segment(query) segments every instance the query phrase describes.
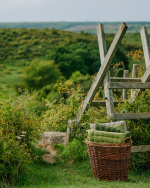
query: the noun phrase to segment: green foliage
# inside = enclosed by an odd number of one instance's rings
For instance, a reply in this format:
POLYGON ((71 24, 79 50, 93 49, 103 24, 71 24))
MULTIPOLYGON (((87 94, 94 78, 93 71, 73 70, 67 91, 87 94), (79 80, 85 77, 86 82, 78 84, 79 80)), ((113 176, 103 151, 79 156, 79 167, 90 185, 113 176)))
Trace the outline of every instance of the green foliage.
POLYGON ((91 79, 90 75, 86 74, 88 75, 84 75, 79 72, 81 71, 77 71, 73 73, 72 74, 69 79, 73 84, 81 84, 81 85, 83 89, 83 93, 87 93, 88 92, 90 88, 92 83, 92 79, 91 79))
POLYGON ((54 49, 51 54, 49 58, 55 60, 55 63, 58 64, 61 71, 63 75, 67 78, 69 78, 73 72, 78 71, 79 71, 83 74, 93 74, 98 71, 99 66, 98 66, 100 63, 99 56, 99 52, 97 46, 81 42, 79 42, 79 43, 66 46, 60 46, 54 49))
POLYGON ((24 73, 23 82, 25 86, 29 91, 38 90, 45 86, 50 84, 51 83, 55 83, 57 80, 61 75, 61 74, 57 65, 55 65, 53 61, 41 61, 37 59, 35 60, 33 60, 31 64, 24 69, 24 73))
MULTIPOLYGON (((91 75, 95 74, 98 70, 100 66, 99 50, 98 47, 97 36, 93 36, 89 34, 85 33, 78 34, 66 31, 62 31, 54 29, 41 29, 43 30, 35 29, 23 29, 0 29, 0 33, 1 37, 0 42, 0 64, 6 65, 5 69, 0 67, 1 72, 1 81, 0 86, 7 85, 7 87, 12 88, 14 84, 21 84, 22 78, 21 80, 22 75, 21 68, 27 65, 29 66, 31 62, 35 59, 39 58, 39 61, 55 60, 55 64, 58 64, 62 75, 67 79, 76 71, 80 71, 84 75, 91 75), (8 70, 10 65, 17 69, 16 71, 8 70), (6 71, 10 71, 10 74, 6 76, 6 71)), ((128 60, 126 59, 124 54, 125 46, 121 45, 113 62, 122 60, 126 63, 125 66, 128 64, 128 60)), ((106 34, 106 40, 109 47, 114 35, 110 34, 106 34)), ((90 83, 91 84, 90 80, 84 83, 84 88, 86 92, 89 88, 90 83)), ((128 36, 129 41, 131 36, 128 36)), ((66 24, 65 22, 61 25, 66 24)))
POLYGON ((21 174, 31 162, 33 158, 36 158, 36 155, 34 155, 31 144, 31 142, 38 138, 42 130, 39 119, 34 113, 34 109, 30 109, 27 107, 29 98, 29 96, 27 93, 22 95, 18 98, 14 97, 11 93, 4 89, 3 88, 0 92, 0 117, 1 115, 0 122, 0 151, 1 155, 0 156, 0 176, 2 179, 6 179, 12 182, 19 178, 21 174))
POLYGON ((139 170, 144 169, 142 170, 150 169, 150 152, 146 152, 144 153, 131 153, 130 167, 135 170, 139 170))
MULTIPOLYGON (((137 120, 126 120, 127 125, 127 129, 129 130, 131 134, 131 138, 133 142, 133 145, 149 145, 150 141, 150 120, 148 119, 139 119, 137 120)), ((150 112, 150 94, 149 90, 144 90, 141 95, 136 95, 134 99, 129 99, 124 102, 125 103, 120 103, 118 107, 118 111, 122 113, 135 113, 150 112)), ((148 152, 146 153, 136 153, 131 155, 131 167, 133 167, 135 169, 144 168, 142 169, 149 168, 150 166, 150 153, 148 152)))
POLYGON ((69 80, 75 84, 81 84, 89 79, 91 78, 89 77, 91 76, 87 75, 86 76, 80 73, 80 71, 77 71, 73 73, 72 74, 69 79, 69 80))
POLYGON ((63 159, 65 161, 75 162, 79 162, 85 160, 89 159, 88 158, 87 146, 86 146, 85 142, 84 142, 80 140, 78 140, 74 138, 72 141, 70 141, 68 146, 63 148, 62 147, 58 145, 54 146, 54 148, 58 150, 59 156, 61 160, 63 159))
POLYGON ((77 113, 79 107, 82 100, 83 94, 81 93, 81 89, 79 86, 77 90, 76 90, 73 88, 71 89, 72 95, 71 95, 65 100, 60 100, 58 103, 46 101, 47 104, 45 105, 49 108, 48 109, 47 111, 43 113, 43 124, 47 126, 48 130, 62 131, 62 132, 66 131, 67 126, 69 118, 70 119, 74 119, 77 113))
MULTIPOLYGON (((126 121, 127 123, 128 129, 131 133, 131 136, 133 141, 133 145, 144 145, 149 144, 150 136, 150 120, 146 119, 147 120, 141 119, 137 120, 130 120, 126 121)), ((150 93, 148 90, 144 90, 141 95, 136 95, 135 99, 134 100, 130 99, 126 100, 123 104, 121 103, 119 104, 118 109, 121 113, 135 113, 150 112, 150 93)))

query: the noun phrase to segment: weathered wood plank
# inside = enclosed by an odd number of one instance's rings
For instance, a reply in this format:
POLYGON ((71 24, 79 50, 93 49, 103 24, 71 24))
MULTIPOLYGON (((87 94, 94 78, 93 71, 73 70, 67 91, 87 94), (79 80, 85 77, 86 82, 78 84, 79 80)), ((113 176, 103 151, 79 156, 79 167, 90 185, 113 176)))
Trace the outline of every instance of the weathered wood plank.
POLYGON ((147 69, 150 65, 150 51, 149 42, 149 38, 147 30, 147 27, 142 27, 140 31, 141 35, 141 37, 143 49, 145 59, 146 67, 147 69))
MULTIPOLYGON (((107 116, 109 117, 113 116, 114 112, 113 96, 112 89, 108 89, 108 82, 110 82, 110 80, 109 69, 108 69, 105 76, 104 81, 103 79, 104 91, 106 100, 107 116)), ((98 41, 99 45, 100 57, 101 61, 101 65, 103 65, 105 57, 107 53, 107 49, 104 30, 103 24, 99 24, 101 25, 98 25, 97 29, 98 41)))
POLYGON ((150 119, 150 113, 121 113, 117 114, 114 114, 114 118, 113 116, 114 120, 118 120, 133 119, 150 119))
MULTIPOLYGON (((123 100, 126 100, 128 98, 127 94, 128 90, 127 89, 123 89, 123 94, 122 94, 123 96, 123 100)), ((123 76, 124 78, 128 78, 129 76, 129 71, 128 70, 124 70, 123 76)))
POLYGON ((150 145, 142 145, 138 146, 133 146, 131 147, 131 151, 132 153, 143 152, 150 152, 150 145))
POLYGON ((145 72, 142 78, 141 79, 141 80, 143 83, 148 82, 150 81, 150 65, 145 72))
MULTIPOLYGON (((138 69, 139 65, 137 64, 133 64, 132 77, 133 78, 137 78, 138 76, 138 69)), ((137 89, 131 89, 131 98, 134 99, 136 94, 137 93, 138 93, 141 91, 137 89)))
POLYGON ((123 37, 127 29, 127 25, 124 23, 122 23, 112 43, 106 56, 104 60, 104 62, 101 66, 97 74, 96 78, 91 87, 82 105, 80 110, 79 111, 77 115, 76 120, 78 123, 81 119, 82 115, 85 111, 87 107, 87 106, 93 99, 99 87, 103 80, 110 65, 114 56, 123 37))
POLYGON ((67 132, 66 137, 64 142, 64 146, 68 146, 70 135, 70 128, 73 124, 74 122, 75 124, 75 120, 68 120, 67 132))
POLYGON ((137 83, 123 82, 110 82, 108 87, 114 89, 149 89, 150 87, 150 82, 142 83, 137 83))
POLYGON ((141 82, 141 78, 128 78, 114 77, 110 77, 110 81, 113 82, 141 82))
MULTIPOLYGON (((102 107, 106 107, 106 101, 102 101, 98 100, 97 101, 93 101, 91 102, 91 106, 96 107, 100 107, 98 106, 102 107)), ((118 103, 118 101, 113 101, 114 108, 115 107, 117 107, 118 103)), ((122 103, 123 103, 123 102, 122 101, 122 103)))

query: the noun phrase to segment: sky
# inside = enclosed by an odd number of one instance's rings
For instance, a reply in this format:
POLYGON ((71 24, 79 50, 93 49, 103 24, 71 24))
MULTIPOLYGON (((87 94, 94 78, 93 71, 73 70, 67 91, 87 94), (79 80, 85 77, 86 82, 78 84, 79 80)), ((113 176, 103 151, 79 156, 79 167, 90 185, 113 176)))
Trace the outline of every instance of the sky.
POLYGON ((115 21, 113 22, 119 21, 123 22, 130 21, 150 21, 150 0, 0 0, 0 22, 49 22, 54 21, 52 22, 59 21, 97 21, 104 22, 115 21))

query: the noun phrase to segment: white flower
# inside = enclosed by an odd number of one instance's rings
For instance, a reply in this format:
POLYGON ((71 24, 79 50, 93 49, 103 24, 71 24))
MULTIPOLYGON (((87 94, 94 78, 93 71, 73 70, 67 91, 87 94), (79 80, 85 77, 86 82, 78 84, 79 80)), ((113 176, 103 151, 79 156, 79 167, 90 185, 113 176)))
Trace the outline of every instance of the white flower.
POLYGON ((22 131, 22 134, 26 134, 26 132, 24 131, 22 131))
POLYGON ((23 139, 19 136, 17 136, 17 139, 23 139))
POLYGON ((19 136, 24 137, 26 135, 21 135, 19 136))

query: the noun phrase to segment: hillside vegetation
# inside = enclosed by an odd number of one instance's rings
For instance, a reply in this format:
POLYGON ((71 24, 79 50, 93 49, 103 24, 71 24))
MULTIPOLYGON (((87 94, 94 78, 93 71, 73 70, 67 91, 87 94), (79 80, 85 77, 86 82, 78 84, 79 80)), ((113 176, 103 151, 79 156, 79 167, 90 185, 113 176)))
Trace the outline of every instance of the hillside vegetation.
MULTIPOLYGON (((53 29, 23 29, 0 29, 0 106, 1 117, 0 122, 0 157, 0 187, 26 186, 30 187, 48 185, 49 183, 55 187, 61 187, 70 186, 70 182, 74 182, 74 179, 79 182, 79 187, 83 185, 86 187, 93 184, 97 185, 97 182, 92 179, 92 174, 86 146, 85 141, 89 127, 89 122, 95 123, 98 122, 106 122, 110 121, 107 116, 106 108, 101 107, 97 108, 91 105, 82 117, 81 122, 86 124, 84 126, 75 123, 71 127, 71 132, 68 148, 61 145, 54 145, 58 152, 57 161, 54 165, 43 164, 41 156, 46 152, 35 147, 37 144, 42 132, 49 131, 58 131, 65 132, 67 128, 68 119, 75 119, 78 111, 91 85, 92 80, 101 66, 97 37, 84 32, 76 33, 53 29), (83 174, 84 183, 81 181, 78 175, 76 176, 75 172, 83 174), (66 164, 62 162, 69 162, 67 171, 63 173, 62 170, 66 170, 66 164), (52 180, 56 180, 58 176, 61 181, 57 183, 52 180), (66 173, 71 174, 74 170, 73 176, 66 176, 66 173), (89 176, 88 186, 86 183, 89 176), (2 89, 4 85, 7 87, 2 89)), ((141 48, 140 34, 126 34, 116 54, 110 67, 112 73, 116 76, 122 76, 123 69, 129 69, 131 74, 132 64, 144 62, 143 52, 138 48, 141 48)), ((122 104, 121 93, 123 91, 114 90, 114 99, 121 102, 115 110, 119 113, 125 112, 129 113, 146 112, 150 112, 150 92, 146 90, 140 96, 136 96, 135 100, 130 100, 130 92, 128 92, 129 99, 122 104)), ((136 175, 135 170, 130 174, 129 178, 132 178, 127 186, 133 185, 143 187, 149 183, 148 179, 150 162, 150 153, 131 155, 131 161, 130 168, 146 170, 147 174, 140 170, 144 174, 138 182, 139 176, 136 175)), ((150 120, 131 120, 126 122, 127 127, 131 134, 133 145, 149 144, 150 136, 150 120)), ((101 86, 95 96, 95 100, 100 100, 104 99, 104 92, 101 86)), ((106 40, 108 49, 113 39, 114 34, 106 34, 106 40)), ((118 187, 123 187, 124 185, 118 181, 118 187)), ((72 187, 76 187, 75 183, 72 187)))
MULTIPOLYGON (((42 29, 46 28, 50 29, 54 28, 55 29, 72 31, 73 32, 77 32, 84 31, 92 34, 96 34, 96 28, 99 23, 101 23, 100 21, 98 22, 90 22, 86 21, 88 22, 20 22, 14 23, 12 22, 0 23, 0 28, 33 28, 42 29)), ((139 33, 141 27, 146 26, 150 27, 150 22, 126 22, 129 28, 128 29, 127 33, 139 33)), ((117 30, 121 22, 103 22, 103 23, 105 27, 105 32, 108 33, 116 33, 117 30)))
MULTIPOLYGON (((22 68, 30 64, 34 59, 38 59, 40 61, 44 60, 45 61, 53 60, 59 67, 61 73, 67 80, 73 72, 78 71, 85 75, 87 74, 91 75, 95 74, 98 70, 100 66, 100 62, 98 44, 97 37, 84 32, 82 32, 79 34, 65 31, 61 31, 53 29, 0 29, 0 86, 5 85, 12 87, 12 85, 21 82, 22 72, 22 68)), ((127 35, 124 39, 122 44, 117 52, 117 54, 114 59, 115 62, 124 61, 127 69, 128 65, 128 60, 126 56, 126 52, 134 47, 134 48, 138 49, 140 46, 139 40, 140 40, 138 35, 132 36, 127 35), (128 40, 131 36, 133 43, 128 40)), ((109 33, 106 37, 108 48, 111 43, 113 39, 114 35, 109 33)))

